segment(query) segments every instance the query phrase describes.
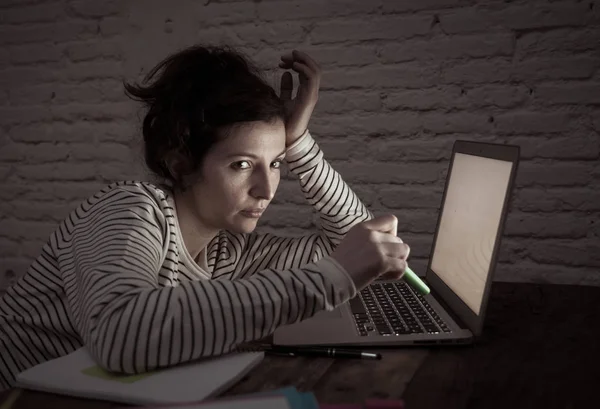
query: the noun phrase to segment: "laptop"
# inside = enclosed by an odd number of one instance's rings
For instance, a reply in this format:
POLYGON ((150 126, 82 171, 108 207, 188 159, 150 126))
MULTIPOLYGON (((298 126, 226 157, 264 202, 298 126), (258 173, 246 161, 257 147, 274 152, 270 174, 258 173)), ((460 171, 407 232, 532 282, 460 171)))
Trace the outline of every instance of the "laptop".
POLYGON ((465 344, 474 342, 481 334, 498 253, 518 164, 520 151, 519 146, 458 140, 453 146, 430 256, 424 280, 431 290, 429 294, 423 296, 403 280, 377 280, 360 291, 357 296, 332 311, 322 311, 309 319, 277 329, 272 340, 277 345, 373 346, 391 346, 437 344, 465 344))

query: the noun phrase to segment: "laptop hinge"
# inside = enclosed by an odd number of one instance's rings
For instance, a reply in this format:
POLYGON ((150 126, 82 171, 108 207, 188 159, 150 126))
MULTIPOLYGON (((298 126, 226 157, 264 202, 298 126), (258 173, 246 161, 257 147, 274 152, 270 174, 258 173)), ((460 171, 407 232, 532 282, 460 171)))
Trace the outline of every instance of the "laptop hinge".
POLYGON ((430 293, 433 298, 437 301, 446 312, 457 324, 461 329, 469 330, 469 328, 461 318, 461 317, 456 314, 452 309, 437 292, 429 283, 427 283, 431 289, 430 293))

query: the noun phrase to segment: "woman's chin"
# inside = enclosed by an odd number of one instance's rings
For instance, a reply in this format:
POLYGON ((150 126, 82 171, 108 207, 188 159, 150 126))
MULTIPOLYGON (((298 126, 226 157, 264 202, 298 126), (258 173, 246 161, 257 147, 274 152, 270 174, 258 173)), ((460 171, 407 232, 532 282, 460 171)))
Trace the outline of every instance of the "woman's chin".
POLYGON ((245 219, 231 224, 229 230, 233 232, 243 234, 247 234, 251 233, 256 229, 257 225, 258 219, 245 219))

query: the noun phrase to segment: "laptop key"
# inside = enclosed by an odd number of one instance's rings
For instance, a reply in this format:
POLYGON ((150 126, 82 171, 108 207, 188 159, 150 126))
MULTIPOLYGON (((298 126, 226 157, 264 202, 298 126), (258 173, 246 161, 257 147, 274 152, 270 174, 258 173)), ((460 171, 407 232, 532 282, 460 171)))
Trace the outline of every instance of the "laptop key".
POLYGON ((397 335, 410 334, 412 331, 410 329, 403 327, 399 327, 397 328, 393 328, 395 334, 397 335))
POLYGON ((350 306, 352 313, 357 314, 366 314, 366 309, 362 301, 358 295, 350 300, 350 306))

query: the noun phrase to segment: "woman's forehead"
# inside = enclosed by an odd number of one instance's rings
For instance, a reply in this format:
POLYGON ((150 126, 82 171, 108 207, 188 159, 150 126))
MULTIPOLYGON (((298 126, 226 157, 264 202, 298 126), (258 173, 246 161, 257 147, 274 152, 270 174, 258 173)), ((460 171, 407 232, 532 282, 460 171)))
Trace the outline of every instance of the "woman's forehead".
POLYGON ((215 147, 215 153, 227 155, 237 152, 252 153, 258 155, 268 155, 274 152, 277 156, 285 147, 285 128, 282 122, 279 121, 275 123, 257 122, 240 124, 233 127, 228 131, 226 136, 220 140, 215 147))

